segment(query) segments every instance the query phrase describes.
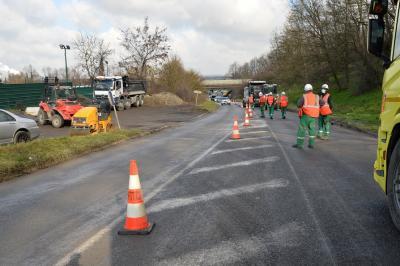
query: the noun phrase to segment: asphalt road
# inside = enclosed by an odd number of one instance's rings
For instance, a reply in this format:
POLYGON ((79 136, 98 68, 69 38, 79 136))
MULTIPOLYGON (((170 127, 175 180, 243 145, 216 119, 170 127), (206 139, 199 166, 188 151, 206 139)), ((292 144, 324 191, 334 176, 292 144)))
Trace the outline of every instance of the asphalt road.
MULTIPOLYGON (((179 106, 143 106, 139 108, 133 108, 126 110, 117 112, 121 127, 127 129, 132 129, 134 128, 146 130, 152 130, 167 126, 176 126, 183 122, 186 122, 203 113, 191 105, 183 105, 179 106)), ((49 125, 39 126, 40 130, 41 138, 57 137, 62 136, 68 136, 70 132, 70 127, 68 124, 61 128, 55 128, 48 124, 49 125)), ((112 112, 113 127, 118 127, 114 112, 112 112)))
POLYGON ((241 129, 242 141, 229 141, 233 114, 242 115, 242 109, 232 106, 222 108, 216 113, 145 138, 134 140, 92 155, 0 185, 0 265, 208 265, 232 264, 241 265, 283 265, 304 264, 333 265, 337 264, 380 265, 398 265, 400 260, 400 235, 391 222, 384 195, 374 183, 372 177, 372 165, 375 153, 375 139, 363 134, 334 126, 331 141, 318 141, 315 149, 296 150, 290 146, 294 143, 298 119, 292 114, 285 120, 263 120, 255 117, 250 128, 241 129), (137 159, 149 219, 157 224, 153 232, 147 236, 118 236, 117 231, 122 228, 126 205, 129 159, 137 159))

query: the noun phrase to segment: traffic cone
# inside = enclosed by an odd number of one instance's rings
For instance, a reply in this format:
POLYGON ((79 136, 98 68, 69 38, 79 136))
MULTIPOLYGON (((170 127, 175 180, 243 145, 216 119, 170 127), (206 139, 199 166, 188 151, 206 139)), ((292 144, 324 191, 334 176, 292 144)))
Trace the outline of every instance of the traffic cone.
POLYGON ((249 108, 249 118, 252 119, 253 117, 253 112, 252 108, 249 108))
POLYGON ((251 125, 250 124, 249 116, 248 112, 245 112, 245 121, 243 125, 243 126, 247 127, 251 125))
POLYGON ((154 223, 149 223, 144 205, 143 197, 136 161, 131 159, 130 164, 130 173, 128 195, 127 213, 124 228, 123 230, 118 231, 118 235, 145 235, 150 234, 155 225, 154 223))
POLYGON ((232 133, 231 139, 240 139, 240 136, 238 123, 237 119, 238 119, 236 115, 234 118, 234 123, 232 133))

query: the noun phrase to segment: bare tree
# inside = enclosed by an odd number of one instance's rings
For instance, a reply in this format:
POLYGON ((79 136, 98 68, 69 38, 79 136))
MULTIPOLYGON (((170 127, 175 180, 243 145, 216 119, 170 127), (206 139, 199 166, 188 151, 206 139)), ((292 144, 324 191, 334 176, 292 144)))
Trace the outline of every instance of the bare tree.
POLYGON ((93 34, 82 34, 74 41, 73 46, 77 53, 77 58, 79 61, 79 65, 89 77, 92 81, 97 75, 104 75, 104 62, 113 52, 108 43, 105 43, 103 39, 100 39, 93 34))
POLYGON ((126 52, 126 56, 123 57, 120 66, 124 68, 128 73, 133 74, 140 78, 146 78, 147 74, 148 68, 153 67, 159 67, 168 57, 168 52, 170 51, 170 47, 166 33, 166 28, 161 28, 156 26, 154 30, 151 30, 148 22, 148 17, 146 17, 144 21, 144 25, 130 28, 121 29, 122 40, 121 43, 126 52))

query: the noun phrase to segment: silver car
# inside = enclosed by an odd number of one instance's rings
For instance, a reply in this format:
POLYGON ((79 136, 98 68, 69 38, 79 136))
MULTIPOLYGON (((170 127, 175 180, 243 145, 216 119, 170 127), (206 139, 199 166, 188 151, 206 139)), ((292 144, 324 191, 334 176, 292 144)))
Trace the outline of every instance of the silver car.
POLYGON ((26 142, 33 139, 37 138, 40 134, 39 132, 39 128, 36 122, 32 119, 20 116, 5 110, 0 109, 0 144, 15 143, 26 142))

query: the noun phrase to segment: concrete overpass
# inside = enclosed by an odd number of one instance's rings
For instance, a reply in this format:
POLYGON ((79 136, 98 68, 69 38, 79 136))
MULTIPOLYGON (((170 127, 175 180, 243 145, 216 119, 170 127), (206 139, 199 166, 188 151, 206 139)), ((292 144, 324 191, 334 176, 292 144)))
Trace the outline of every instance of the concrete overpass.
POLYGON ((243 89, 247 84, 249 80, 250 79, 217 79, 215 80, 204 80, 202 81, 203 91, 211 94, 213 91, 224 92, 228 93, 227 92, 231 91, 232 98, 242 98, 243 94, 243 89))

